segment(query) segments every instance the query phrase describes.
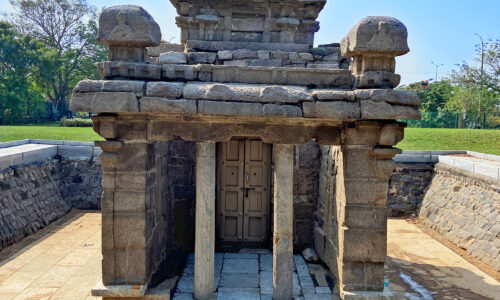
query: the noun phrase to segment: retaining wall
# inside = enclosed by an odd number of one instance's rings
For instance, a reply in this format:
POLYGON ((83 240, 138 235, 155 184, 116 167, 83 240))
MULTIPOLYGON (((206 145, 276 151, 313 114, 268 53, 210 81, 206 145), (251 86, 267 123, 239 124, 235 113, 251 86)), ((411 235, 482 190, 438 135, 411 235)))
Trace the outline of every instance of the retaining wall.
POLYGON ((500 181, 487 176, 472 173, 459 168, 450 166, 444 163, 438 163, 435 167, 435 175, 422 203, 419 214, 422 224, 438 232, 459 247, 465 249, 470 255, 483 261, 497 271, 500 271, 500 181))
POLYGON ((54 141, 23 140, 9 143, 0 143, 0 249, 20 240, 37 231, 68 212, 72 209, 100 209, 102 171, 96 155, 101 151, 93 147, 92 143, 85 143, 54 141), (49 145, 50 141, 58 145, 49 145))

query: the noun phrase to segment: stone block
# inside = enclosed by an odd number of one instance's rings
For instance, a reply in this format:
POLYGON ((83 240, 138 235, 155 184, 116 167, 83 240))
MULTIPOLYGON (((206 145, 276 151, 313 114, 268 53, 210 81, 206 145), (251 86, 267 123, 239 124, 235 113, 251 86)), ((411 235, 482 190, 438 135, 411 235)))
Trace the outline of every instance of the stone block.
POLYGON ((74 92, 82 92, 80 93, 89 92, 130 92, 143 93, 144 81, 130 80, 82 80, 74 87, 74 92))
POLYGON ((177 52, 183 52, 184 50, 184 45, 180 44, 167 43, 165 42, 155 47, 148 47, 147 50, 149 56, 154 57, 159 57, 161 53, 172 52, 170 51, 177 52))
POLYGON ((217 55, 219 60, 223 60, 221 61, 228 60, 232 60, 233 58, 233 52, 228 50, 221 50, 223 51, 218 51, 217 55))
POLYGON ((97 65, 99 73, 105 78, 121 77, 128 78, 146 79, 159 80, 161 77, 161 66, 143 63, 139 63, 122 61, 106 61, 100 62, 97 65))
POLYGON ((360 102, 361 104, 361 117, 364 119, 393 119, 414 120, 418 120, 422 117, 420 111, 416 108, 408 106, 392 105, 386 102, 377 102, 370 100, 365 100, 360 102))
POLYGON ((257 53, 257 58, 262 60, 266 59, 270 59, 270 52, 267 50, 258 50, 257 53))
POLYGON ((148 173, 144 172, 136 173, 130 173, 115 173, 115 189, 125 191, 139 191, 144 192, 148 190, 152 186, 155 184, 155 173, 148 173))
POLYGON ((339 63, 327 62, 308 62, 306 66, 307 68, 316 69, 339 69, 339 63))
POLYGON ((240 49, 233 51, 233 59, 235 60, 248 59, 252 59, 257 58, 257 52, 252 50, 244 49, 240 49))
POLYGON ((174 98, 181 97, 182 91, 184 84, 179 82, 148 82, 147 85, 146 95, 155 97, 174 98))
POLYGON ((362 205, 385 206, 387 198, 388 184, 387 182, 383 182, 367 178, 354 178, 357 176, 355 174, 353 178, 345 179, 344 183, 345 187, 345 196, 347 200, 347 205, 362 205))
POLYGON ((227 41, 214 41, 192 40, 186 40, 186 47, 190 49, 194 49, 198 51, 209 51, 232 50, 245 49, 257 51, 258 50, 276 50, 287 51, 305 52, 309 51, 310 44, 289 43, 261 42, 249 42, 227 41))
MULTIPOLYGON (((146 213, 116 213, 114 216, 114 221, 113 225, 114 231, 114 248, 137 248, 135 249, 125 249, 128 250, 137 250, 142 249, 139 247, 145 247, 148 239, 147 237, 146 213)), ((115 205, 121 200, 115 195, 115 205)), ((145 252, 140 255, 145 257, 145 252)), ((129 266, 131 263, 129 260, 128 262, 129 266)), ((124 256, 128 256, 125 252, 124 256)), ((127 267, 126 263, 123 267, 127 267)))
POLYGON ((334 100, 347 101, 355 101, 355 93, 352 91, 339 90, 327 89, 317 89, 312 91, 313 96, 317 99, 319 100, 328 101, 334 100))
POLYGON ((237 300, 235 299, 256 300, 260 300, 260 296, 259 289, 257 288, 230 288, 220 287, 218 291, 217 298, 220 299, 237 300))
POLYGON ((343 286, 343 292, 354 291, 382 291, 384 287, 383 283, 385 274, 384 267, 384 263, 374 263, 352 262, 344 261, 342 268, 343 279, 341 283, 343 286))
POLYGON ((263 108, 263 115, 266 116, 274 116, 293 117, 302 117, 302 112, 301 108, 297 106, 287 105, 265 104, 263 108))
POLYGON ((151 192, 147 192, 133 191, 127 190, 125 191, 115 191, 114 198, 114 206, 113 210, 116 212, 145 212, 147 208, 147 204, 152 201, 147 198, 151 198, 151 192))
POLYGON ((101 113, 106 112, 138 112, 138 101, 135 93, 129 92, 98 92, 94 93, 79 93, 73 94, 70 104, 70 110, 77 111, 101 113))
POLYGON ((309 118, 345 119, 356 119, 360 118, 360 112, 359 105, 356 103, 340 101, 336 101, 334 102, 307 102, 303 103, 303 107, 304 117, 309 118))
POLYGON ((140 101, 141 112, 158 113, 169 113, 176 114, 174 113, 191 114, 196 114, 197 110, 196 100, 172 99, 168 99, 156 97, 142 97, 140 101))
POLYGON ((127 284, 132 284, 136 285, 145 284, 149 275, 147 272, 147 256, 146 258, 147 248, 116 248, 115 253, 115 264, 116 268, 115 275, 117 281, 123 282, 127 284))
POLYGON ((310 53, 299 53, 298 55, 300 60, 307 61, 305 62, 313 61, 314 59, 312 54, 310 53))
POLYGON ((145 295, 146 289, 147 287, 144 285, 105 285, 100 281, 91 291, 91 295, 95 297, 141 297, 145 295))
POLYGON ((223 265, 222 274, 226 273, 231 274, 258 274, 259 270, 259 264, 257 259, 225 259, 223 265))
POLYGON ((240 115, 255 116, 259 116, 263 114, 263 105, 256 103, 230 102, 204 101, 199 101, 198 108, 198 113, 202 114, 223 115, 240 115))
POLYGON ((344 223, 347 228, 354 229, 374 229, 387 230, 387 208, 384 206, 377 207, 369 206, 359 206, 345 205, 345 218, 344 223))
POLYGON ((394 299, 394 295, 388 288, 384 288, 384 290, 382 291, 344 291, 343 294, 343 299, 346 300, 381 300, 394 299))
POLYGON ((250 63, 250 61, 246 60, 230 60, 228 61, 224 61, 223 65, 224 64, 226 66, 232 66, 241 67, 248 66, 250 63))
POLYGON ((220 287, 235 288, 259 288, 259 273, 247 274, 242 274, 234 273, 236 274, 231 273, 223 272, 221 276, 220 283, 220 287))
POLYGON ((213 64, 215 61, 217 54, 213 52, 192 52, 188 53, 188 58, 189 64, 213 64))
POLYGON ((286 51, 280 50, 270 51, 270 57, 273 59, 277 59, 288 60, 289 58, 289 53, 286 51))
POLYGON ((344 240, 340 242, 340 245, 343 249, 343 261, 356 261, 371 262, 384 263, 387 255, 387 234, 386 230, 353 229, 343 229, 344 240))
POLYGON ((153 145, 145 143, 130 143, 124 145, 122 149, 117 154, 116 171, 139 172, 143 172, 148 171, 155 166, 155 162, 153 152, 153 145))
POLYGON ((482 175, 491 177, 496 179, 500 179, 499 175, 500 173, 500 165, 490 165, 486 163, 474 163, 474 173, 476 173, 482 175))
POLYGON ((182 65, 168 64, 162 66, 162 77, 166 79, 175 80, 179 80, 186 81, 193 80, 197 79, 198 75, 198 70, 196 66, 186 65, 182 65))
POLYGON ((187 62, 187 56, 185 53, 181 52, 169 52, 165 53, 161 53, 158 61, 160 65, 167 64, 186 64, 187 62))
POLYGON ((386 102, 388 103, 406 106, 410 106, 418 108, 420 105, 420 100, 417 94, 411 91, 402 90, 384 89, 358 89, 354 91, 356 99, 360 101, 365 100, 371 100, 377 102, 386 102))
POLYGON ((282 60, 283 59, 254 59, 248 63, 248 66, 253 66, 272 67, 281 67, 283 63, 282 60))

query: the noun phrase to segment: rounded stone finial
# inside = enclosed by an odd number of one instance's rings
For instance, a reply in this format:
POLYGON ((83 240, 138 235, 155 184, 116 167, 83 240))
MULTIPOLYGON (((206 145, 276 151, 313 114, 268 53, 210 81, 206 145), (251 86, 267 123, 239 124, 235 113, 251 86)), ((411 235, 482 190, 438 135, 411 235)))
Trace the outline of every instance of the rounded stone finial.
POLYGON ((103 44, 109 46, 138 47, 143 47, 156 46, 160 44, 161 36, 160 28, 151 15, 140 6, 126 5, 107 7, 101 14, 99 20, 99 30, 97 40, 103 44))
POLYGON ((343 56, 348 57, 365 54, 385 54, 393 56, 398 56, 409 52, 407 41, 408 34, 406 26, 396 18, 384 16, 370 16, 364 18, 354 26, 351 29, 341 42, 341 51, 343 56))

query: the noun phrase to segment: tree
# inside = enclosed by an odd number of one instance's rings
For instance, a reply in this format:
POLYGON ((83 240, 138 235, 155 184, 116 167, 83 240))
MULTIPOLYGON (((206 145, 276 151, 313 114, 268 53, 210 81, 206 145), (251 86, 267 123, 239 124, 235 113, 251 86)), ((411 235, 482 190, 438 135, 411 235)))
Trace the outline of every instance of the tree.
POLYGON ((448 100, 449 100, 453 93, 453 88, 450 82, 446 80, 442 80, 437 82, 429 83, 425 81, 410 84, 407 86, 402 87, 402 89, 414 91, 420 97, 421 101, 421 112, 436 112, 444 109, 448 100))
POLYGON ((42 89, 37 84, 37 79, 41 77, 41 67, 47 64, 46 58, 51 55, 51 50, 46 49, 42 42, 33 39, 28 36, 21 36, 14 30, 12 25, 0 20, 0 124, 13 124, 29 120, 30 121, 36 120, 45 115, 46 111, 46 107, 42 89))
POLYGON ((472 63, 463 62, 459 67, 459 69, 452 72, 451 79, 457 86, 454 96, 448 106, 450 110, 462 113, 464 118, 473 118, 472 122, 472 126, 482 128, 485 119, 487 115, 496 109, 496 105, 500 104, 500 40, 489 40, 484 44, 481 37, 481 44, 476 46, 477 55, 472 63))
POLYGON ((44 74, 40 78, 40 84, 45 94, 52 104, 52 108, 59 112, 60 116, 69 114, 68 105, 68 99, 75 84, 85 78, 97 79, 99 76, 95 67, 95 62, 105 60, 108 50, 94 39, 97 35, 96 9, 82 0, 9 0, 16 12, 9 16, 17 31, 22 34, 31 36, 43 42, 47 48, 52 49, 50 62, 44 70, 44 74))

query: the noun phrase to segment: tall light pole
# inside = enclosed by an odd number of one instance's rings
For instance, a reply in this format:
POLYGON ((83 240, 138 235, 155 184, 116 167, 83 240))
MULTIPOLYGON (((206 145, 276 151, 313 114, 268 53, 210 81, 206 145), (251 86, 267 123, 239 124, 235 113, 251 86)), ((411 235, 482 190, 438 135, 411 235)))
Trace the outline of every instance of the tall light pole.
MULTIPOLYGON (((474 33, 474 35, 476 35, 480 38, 481 42, 481 62, 480 77, 481 75, 480 82, 482 81, 482 80, 484 68, 484 43, 481 35, 477 33, 474 33)), ((478 120, 481 120, 481 99, 481 88, 479 91, 479 97, 478 116, 478 120)), ((483 122, 480 121, 481 125, 481 129, 483 126, 483 122)))
POLYGON ((438 76, 438 68, 441 66, 443 66, 443 64, 437 64, 432 61, 431 62, 435 67, 435 82, 437 82, 438 76))

